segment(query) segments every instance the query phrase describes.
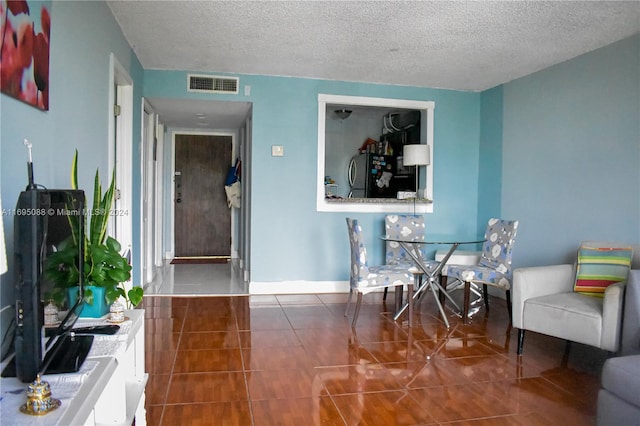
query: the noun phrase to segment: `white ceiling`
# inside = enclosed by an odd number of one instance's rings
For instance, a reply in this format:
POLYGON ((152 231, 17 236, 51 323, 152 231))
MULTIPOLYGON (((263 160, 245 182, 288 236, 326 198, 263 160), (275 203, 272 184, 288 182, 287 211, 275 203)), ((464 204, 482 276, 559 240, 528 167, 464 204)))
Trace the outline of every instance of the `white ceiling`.
MULTIPOLYGON (((333 1, 107 1, 126 37, 145 69, 180 70, 286 76, 405 85, 480 92, 612 43, 640 32, 640 1, 333 1)), ((209 102, 194 106, 189 102, 163 101, 151 99, 152 103, 165 122, 193 124, 193 116, 181 114, 191 108, 192 113, 215 103, 209 102)), ((232 102, 218 107, 224 113, 232 102)), ((239 112, 229 112, 226 123, 239 112)))

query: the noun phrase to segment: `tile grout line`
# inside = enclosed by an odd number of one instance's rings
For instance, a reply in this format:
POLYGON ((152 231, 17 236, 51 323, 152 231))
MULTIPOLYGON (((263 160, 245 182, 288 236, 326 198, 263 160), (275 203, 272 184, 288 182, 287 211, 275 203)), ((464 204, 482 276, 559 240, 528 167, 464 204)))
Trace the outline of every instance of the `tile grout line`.
POLYGON ((183 334, 188 310, 189 310, 190 302, 186 306, 180 329, 178 340, 176 347, 175 353, 171 365, 171 369, 169 375, 169 379, 165 393, 162 411, 160 416, 160 420, 159 424, 162 425, 163 423, 165 410, 168 404, 168 397, 172 382, 177 358, 183 334))
MULTIPOLYGON (((236 333, 242 366, 243 378, 246 392, 250 418, 251 418, 251 426, 255 426, 255 422, 253 410, 253 406, 251 398, 247 376, 247 370, 245 366, 244 354, 242 344, 242 340, 240 334, 240 327, 239 327, 237 311, 235 303, 234 304, 233 312, 236 325, 236 333)), ((236 299, 232 295, 231 300, 236 299)))

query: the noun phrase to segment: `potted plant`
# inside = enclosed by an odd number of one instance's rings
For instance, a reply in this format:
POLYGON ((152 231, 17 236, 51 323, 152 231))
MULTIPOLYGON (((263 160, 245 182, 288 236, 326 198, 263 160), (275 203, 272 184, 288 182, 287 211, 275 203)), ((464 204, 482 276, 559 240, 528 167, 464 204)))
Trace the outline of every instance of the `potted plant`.
MULTIPOLYGON (((45 266, 45 274, 54 284, 54 291, 50 296, 59 306, 66 296, 75 301, 78 289, 79 269, 77 263, 79 244, 83 244, 84 252, 83 279, 85 291, 84 295, 86 304, 82 316, 99 317, 107 313, 110 305, 121 297, 126 301, 127 307, 137 306, 143 298, 143 289, 136 286, 126 292, 123 283, 130 280, 132 268, 128 261, 121 253, 121 245, 117 240, 107 235, 107 224, 113 204, 115 189, 115 170, 112 175, 110 185, 103 195, 98 170, 96 170, 92 209, 86 209, 84 216, 68 216, 73 234, 58 246, 58 250, 48 257, 45 266), (77 235, 78 220, 85 220, 85 235, 77 235)), ((76 149, 72 165, 71 178, 72 189, 77 189, 77 168, 78 154, 76 149)))

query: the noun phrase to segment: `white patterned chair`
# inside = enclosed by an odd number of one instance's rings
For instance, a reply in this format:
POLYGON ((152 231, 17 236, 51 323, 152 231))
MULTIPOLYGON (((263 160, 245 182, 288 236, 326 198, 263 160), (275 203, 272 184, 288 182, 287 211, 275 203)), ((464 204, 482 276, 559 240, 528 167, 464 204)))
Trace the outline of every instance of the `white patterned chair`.
MULTIPOLYGON (((415 215, 387 215, 385 218, 385 235, 389 238, 400 238, 412 241, 424 241, 425 231, 425 224, 423 216, 415 215)), ((408 268, 414 267, 415 263, 407 252, 398 242, 390 241, 386 241, 385 246, 385 265, 404 265, 408 268)), ((423 246, 420 246, 420 257, 424 259, 425 255, 423 246)), ((384 293, 383 300, 386 299, 388 288, 385 288, 384 293)))
MULTIPOLYGON (((408 285, 408 325, 412 326, 413 308, 413 288, 414 278, 413 274, 406 265, 390 265, 372 266, 368 264, 366 249, 362 236, 362 229, 357 220, 352 218, 346 218, 349 237, 351 258, 350 267, 350 290, 345 315, 347 317, 353 293, 357 293, 357 301, 352 324, 354 328, 356 323, 360 309, 363 295, 374 291, 391 287, 408 285)), ((420 273, 416 268, 415 273, 420 273)))
MULTIPOLYGON (((417 215, 387 215, 385 218, 385 230, 387 238, 401 238, 412 241, 424 241, 425 229, 424 217, 417 215)), ((407 252, 399 243, 392 241, 387 241, 385 248, 385 264, 390 265, 407 264, 414 265, 414 262, 407 252)), ((423 258, 424 252, 421 245, 420 249, 423 258)))
POLYGON ((505 290, 508 311, 511 320, 511 296, 510 292, 512 279, 512 253, 518 228, 518 221, 493 218, 488 221, 485 233, 486 240, 483 244, 481 257, 477 265, 448 265, 447 275, 458 282, 464 283, 463 322, 467 322, 468 318, 471 284, 482 285, 486 310, 489 309, 488 284, 505 290))

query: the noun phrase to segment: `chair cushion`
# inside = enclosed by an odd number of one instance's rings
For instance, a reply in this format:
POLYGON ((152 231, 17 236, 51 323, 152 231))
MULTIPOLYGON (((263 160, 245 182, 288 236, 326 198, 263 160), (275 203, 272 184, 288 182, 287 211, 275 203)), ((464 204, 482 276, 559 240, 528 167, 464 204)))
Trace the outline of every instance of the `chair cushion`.
POLYGON ((381 266, 374 266, 368 267, 368 272, 366 276, 360 278, 357 284, 358 291, 365 293, 381 288, 413 283, 413 275, 410 271, 408 265, 385 265, 381 266))
POLYGON ((602 387, 627 402, 637 407, 640 406, 640 355, 632 355, 630 356, 616 357, 607 359, 604 363, 601 376, 602 378, 602 387))
POLYGON ((572 292, 566 292, 527 299, 524 304, 523 311, 523 328, 529 330, 596 347, 601 347, 601 340, 603 316, 603 299, 591 297, 580 293, 572 292))
POLYGON ((464 281, 493 285, 508 290, 510 289, 510 280, 503 270, 498 270, 488 267, 477 265, 448 265, 447 276, 464 281))
POLYGON ((574 291, 595 296, 603 297, 603 293, 608 286, 615 283, 626 281, 630 266, 633 254, 632 248, 628 247, 594 247, 584 244, 579 247, 574 291))

